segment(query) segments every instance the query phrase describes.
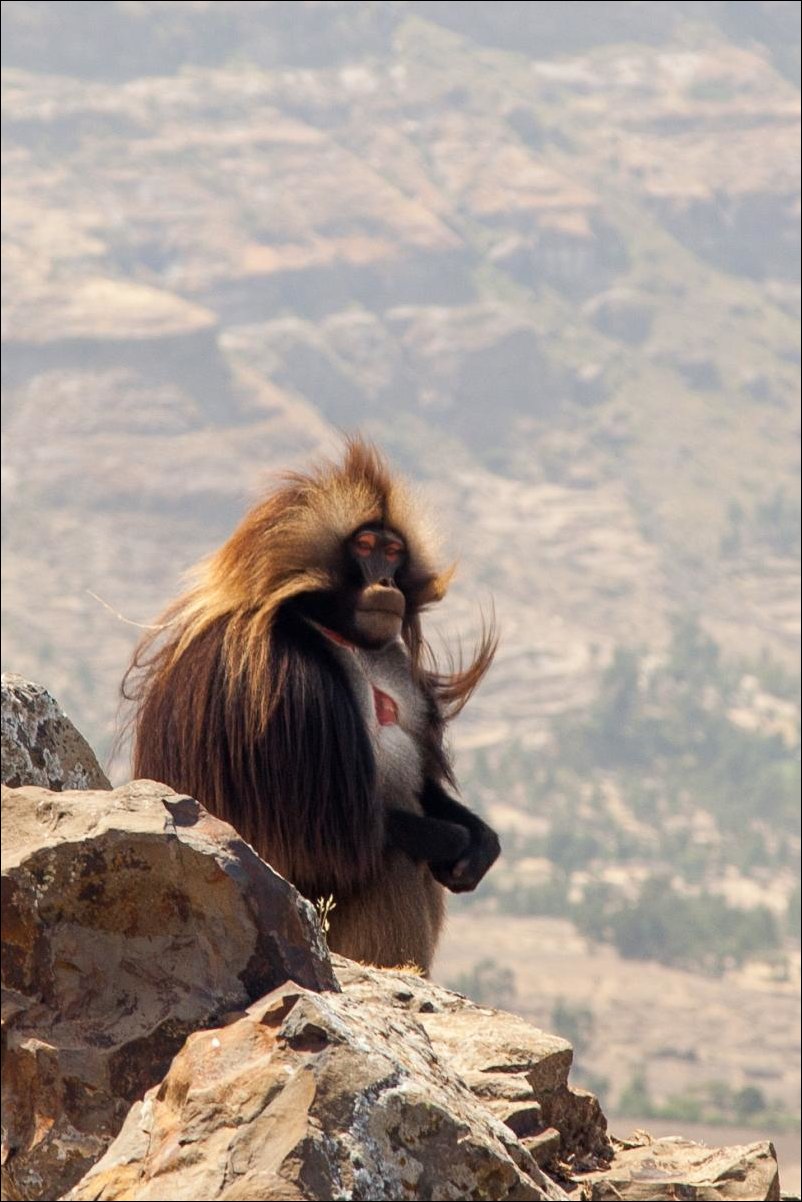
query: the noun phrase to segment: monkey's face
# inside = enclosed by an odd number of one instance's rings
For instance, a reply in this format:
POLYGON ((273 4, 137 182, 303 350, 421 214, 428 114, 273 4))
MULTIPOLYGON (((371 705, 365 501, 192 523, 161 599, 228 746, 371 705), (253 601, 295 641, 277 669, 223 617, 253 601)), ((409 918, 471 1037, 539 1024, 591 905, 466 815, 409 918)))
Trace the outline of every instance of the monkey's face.
POLYGON ((393 531, 378 524, 369 524, 359 528, 342 543, 341 587, 305 595, 296 603, 305 615, 356 645, 371 649, 378 649, 395 639, 401 632, 407 604, 401 581, 408 562, 407 550, 403 539, 393 531))
POLYGON ((356 596, 352 620, 355 641, 371 647, 383 646, 400 634, 406 609, 406 600, 396 580, 406 561, 406 550, 403 540, 394 532, 378 525, 368 525, 357 530, 348 541, 346 551, 351 579, 356 583, 356 596))

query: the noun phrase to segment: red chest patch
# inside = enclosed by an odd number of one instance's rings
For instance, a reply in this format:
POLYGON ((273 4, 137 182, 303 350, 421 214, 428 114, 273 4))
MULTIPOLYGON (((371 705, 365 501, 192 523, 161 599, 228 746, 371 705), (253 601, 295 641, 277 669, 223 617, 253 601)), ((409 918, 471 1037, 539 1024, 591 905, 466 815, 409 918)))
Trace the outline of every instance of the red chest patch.
POLYGON ((398 708, 395 701, 391 697, 375 686, 372 686, 375 710, 377 720, 380 726, 385 726, 398 724, 398 708))
MULTIPOLYGON (((398 725, 398 707, 393 698, 375 686, 371 685, 374 701, 374 705, 377 721, 380 726, 398 725)), ((319 627, 329 639, 353 652, 357 651, 355 645, 336 632, 326 627, 319 627)))

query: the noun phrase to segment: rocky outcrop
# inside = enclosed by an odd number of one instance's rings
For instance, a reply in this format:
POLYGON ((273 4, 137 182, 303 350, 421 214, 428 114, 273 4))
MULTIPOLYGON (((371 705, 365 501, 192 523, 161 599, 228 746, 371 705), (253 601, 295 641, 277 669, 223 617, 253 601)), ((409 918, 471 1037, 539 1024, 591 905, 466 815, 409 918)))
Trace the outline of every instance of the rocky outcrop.
POLYGON ((90 746, 46 689, 16 674, 2 673, 2 782, 10 786, 37 785, 56 791, 83 789, 107 789, 112 788, 90 746))
POLYGON ((781 1198, 776 1156, 772 1143, 767 1142, 713 1149, 677 1137, 652 1140, 647 1135, 641 1143, 617 1141, 618 1148, 611 1166, 602 1173, 590 1173, 585 1178, 586 1198, 594 1202, 613 1202, 624 1198, 658 1202, 668 1198, 680 1198, 689 1200, 732 1199, 777 1201, 781 1198))
MULTIPOLYGON (((116 790, 50 791, 37 787, 3 788, 4 1199, 228 1199, 305 1202, 336 1198, 478 1200, 705 1198, 747 1202, 780 1198, 775 1151, 769 1143, 713 1150, 678 1139, 610 1140, 597 1099, 568 1083, 573 1050, 565 1040, 402 970, 380 970, 328 955, 310 906, 224 823, 210 816, 197 802, 153 782, 138 781, 116 790)), ((29 760, 36 765, 52 734, 47 722, 30 729, 29 760)), ((23 681, 30 697, 42 695, 66 723, 49 694, 23 681)))
POLYGON ((344 991, 365 1005, 414 1013, 440 1059, 467 1084, 483 1108, 502 1121, 540 1163, 560 1162, 602 1165, 613 1153, 606 1129, 606 1121, 596 1098, 586 1091, 569 1087, 568 1076, 574 1053, 567 1040, 540 1030, 514 1015, 486 1007, 478 1007, 463 996, 406 973, 381 971, 334 957, 335 969, 344 991))
POLYGON ((472 1004, 468 999, 406 972, 374 969, 334 957, 342 995, 315 995, 288 984, 254 1005, 223 1028, 190 1037, 162 1083, 132 1108, 117 1140, 68 1197, 75 1200, 188 1198, 229 1199, 527 1199, 532 1198, 661 1199, 669 1196, 750 1201, 779 1199, 776 1157, 770 1143, 714 1150, 676 1138, 627 1142, 607 1139, 605 1119, 592 1095, 568 1087, 571 1045, 508 1014, 472 1004))
POLYGON ((333 1198, 372 1199, 560 1199, 568 1196, 545 1177, 502 1124, 480 1110, 468 1088, 439 1060, 416 1017, 337 994, 317 995, 288 984, 260 1001, 230 1026, 190 1037, 163 1081, 132 1109, 120 1135, 105 1156, 70 1195, 69 1199, 162 1198, 329 1200, 333 1198))
POLYGON ((508 1015, 484 1008, 408 973, 370 969, 336 957, 334 962, 344 993, 317 995, 288 983, 222 1027, 190 1036, 162 1082, 132 1107, 121 1132, 104 1156, 67 1197, 71 1200, 254 1199, 314 1202, 326 1199, 490 1199, 583 1198, 587 1200, 691 1198, 771 1202, 780 1197, 774 1148, 768 1143, 714 1150, 680 1139, 606 1140, 602 1114, 581 1133, 582 1101, 570 1102, 566 1078, 571 1046, 508 1015), (569 1120, 562 1131, 545 1126, 542 1104, 557 1093, 564 1107, 550 1113, 554 1122, 569 1120), (602 1143, 603 1155, 578 1157, 577 1150, 602 1143), (551 1177, 541 1172, 537 1162, 548 1148, 551 1177))
POLYGON ((153 782, 135 782, 117 790, 55 793, 38 788, 3 789, 3 970, 6 1053, 4 1068, 6 1151, 4 1174, 10 1194, 32 1199, 60 1197, 97 1160, 117 1133, 132 1102, 160 1080, 189 1033, 220 1021, 229 1010, 242 1008, 290 978, 311 990, 337 987, 310 906, 225 824, 207 814, 199 804, 153 782))

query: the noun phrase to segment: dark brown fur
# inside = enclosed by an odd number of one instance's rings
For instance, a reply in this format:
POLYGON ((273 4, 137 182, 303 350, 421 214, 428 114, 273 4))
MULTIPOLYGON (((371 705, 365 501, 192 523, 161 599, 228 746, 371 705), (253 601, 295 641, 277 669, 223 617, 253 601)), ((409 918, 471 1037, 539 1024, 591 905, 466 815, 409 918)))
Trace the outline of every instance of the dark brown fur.
POLYGON ((371 743, 344 671, 329 641, 296 613, 302 596, 339 587, 343 541, 361 524, 380 521, 403 535, 410 555, 400 583, 408 604, 402 635, 410 656, 410 670, 429 699, 430 720, 424 753, 426 776, 449 782, 452 774, 441 742, 445 720, 461 709, 489 666, 496 647, 492 630, 486 630, 470 665, 440 673, 421 630, 420 612, 444 596, 451 573, 440 574, 431 566, 407 496, 376 451, 358 439, 350 441, 342 467, 325 467, 309 475, 291 474, 275 492, 249 512, 226 544, 197 570, 194 585, 166 611, 161 632, 148 633, 137 649, 123 685, 124 695, 135 702, 133 764, 135 776, 159 780, 200 800, 210 811, 232 823, 258 852, 311 899, 335 895, 330 943, 334 950, 375 963, 417 962, 427 969, 442 920, 442 891, 425 864, 416 864, 384 846, 384 816, 374 793, 375 768, 371 743))

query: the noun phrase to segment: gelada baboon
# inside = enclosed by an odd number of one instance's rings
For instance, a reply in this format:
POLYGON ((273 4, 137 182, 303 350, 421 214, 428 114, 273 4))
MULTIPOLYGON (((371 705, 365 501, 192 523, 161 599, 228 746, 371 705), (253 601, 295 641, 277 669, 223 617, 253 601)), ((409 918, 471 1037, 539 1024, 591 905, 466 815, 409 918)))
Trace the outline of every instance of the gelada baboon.
POLYGON ((444 916, 444 888, 457 892, 473 890, 499 854, 498 837, 483 821, 450 795, 455 783, 443 742, 444 724, 460 710, 489 667, 497 640, 487 629, 468 668, 439 672, 421 630, 420 611, 444 597, 451 573, 435 570, 406 491, 374 447, 352 438, 341 466, 324 465, 308 474, 287 474, 274 492, 249 512, 227 542, 195 570, 193 585, 164 614, 162 631, 146 635, 135 654, 122 689, 134 702, 134 772, 192 795, 238 830, 268 862, 313 901, 333 895, 328 944, 348 957, 379 965, 415 964, 428 971, 444 916))

